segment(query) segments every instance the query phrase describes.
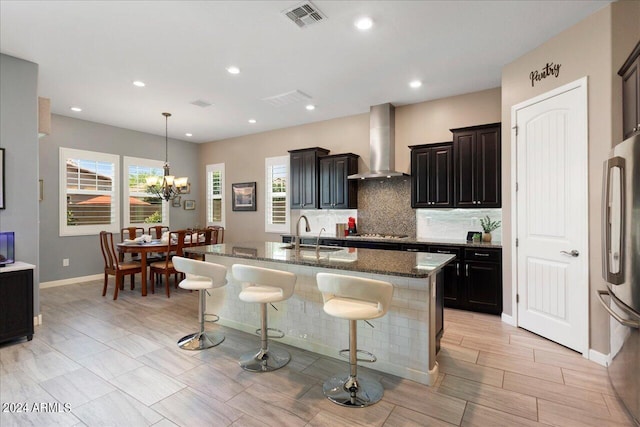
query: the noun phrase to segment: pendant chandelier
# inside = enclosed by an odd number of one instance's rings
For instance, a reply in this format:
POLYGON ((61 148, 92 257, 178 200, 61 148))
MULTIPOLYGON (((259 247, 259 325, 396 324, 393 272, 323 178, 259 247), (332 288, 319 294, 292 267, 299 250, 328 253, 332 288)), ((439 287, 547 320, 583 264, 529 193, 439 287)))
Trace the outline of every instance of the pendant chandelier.
POLYGON ((186 191, 188 187, 188 177, 182 177, 176 178, 170 174, 168 158, 168 119, 172 114, 165 112, 161 114, 165 117, 165 153, 164 174, 162 178, 157 176, 150 176, 146 178, 147 187, 147 191, 157 197, 169 201, 174 199, 179 195, 186 191))

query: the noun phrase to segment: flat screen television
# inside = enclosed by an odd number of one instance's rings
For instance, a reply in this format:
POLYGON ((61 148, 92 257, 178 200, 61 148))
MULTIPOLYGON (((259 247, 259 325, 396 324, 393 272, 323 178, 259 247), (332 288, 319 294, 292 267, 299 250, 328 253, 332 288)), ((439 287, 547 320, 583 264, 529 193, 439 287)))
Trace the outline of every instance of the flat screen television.
POLYGON ((11 264, 15 262, 14 255, 14 242, 15 238, 14 236, 14 232, 0 232, 0 268, 8 264, 11 264))

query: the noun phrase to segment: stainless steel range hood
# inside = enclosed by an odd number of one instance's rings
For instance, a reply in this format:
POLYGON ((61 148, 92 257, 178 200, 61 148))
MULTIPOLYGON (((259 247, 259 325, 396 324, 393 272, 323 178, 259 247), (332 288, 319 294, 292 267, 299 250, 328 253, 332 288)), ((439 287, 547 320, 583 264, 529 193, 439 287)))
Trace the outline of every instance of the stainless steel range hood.
POLYGON ((348 179, 383 179, 397 177, 408 176, 406 173, 395 171, 395 107, 389 103, 378 105, 370 107, 370 171, 365 173, 361 173, 348 176, 348 179))

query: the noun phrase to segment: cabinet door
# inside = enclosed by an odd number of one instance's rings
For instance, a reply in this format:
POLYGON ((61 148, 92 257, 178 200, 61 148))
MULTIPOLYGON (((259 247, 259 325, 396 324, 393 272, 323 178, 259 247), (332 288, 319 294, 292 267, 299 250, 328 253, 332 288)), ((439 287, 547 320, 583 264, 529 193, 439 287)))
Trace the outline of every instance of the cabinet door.
POLYGON ((449 207, 453 206, 453 200, 452 195, 453 191, 452 180, 453 153, 452 146, 442 146, 431 149, 431 166, 429 172, 429 199, 431 206, 444 207, 449 207))
POLYGON ((640 58, 638 58, 625 73, 622 77, 623 87, 623 135, 625 139, 640 130, 640 58))
POLYGON ((347 209, 349 202, 348 197, 349 193, 348 188, 348 158, 338 157, 334 158, 333 171, 333 197, 332 204, 333 202, 333 208, 347 209))
POLYGON ((0 342, 25 336, 31 341, 34 332, 33 321, 33 269, 24 270, 9 272, 0 274, 0 342))
POLYGON ((501 207, 501 154, 500 131, 499 127, 477 130, 475 151, 476 161, 476 170, 474 187, 476 192, 475 204, 484 207, 501 207))
POLYGON ((325 209, 331 209, 334 203, 335 171, 335 163, 332 158, 327 159, 320 159, 319 166, 320 194, 320 208, 325 209))
POLYGON ((412 208, 417 208, 430 207, 429 202, 429 169, 432 151, 430 148, 421 148, 412 150, 411 169, 412 208))
POLYGON ((476 196, 475 179, 477 163, 476 158, 476 131, 454 133, 455 176, 454 202, 457 207, 476 207, 476 196))
POLYGON ((290 168, 291 182, 290 207, 293 209, 302 209, 302 190, 303 182, 302 184, 303 175, 302 168, 303 170, 302 153, 290 153, 290 168))
POLYGON ((450 308, 465 308, 464 299, 463 295, 460 294, 462 290, 460 285, 461 283, 459 276, 461 263, 458 261, 454 261, 443 268, 444 284, 443 292, 444 296, 444 306, 450 308))
POLYGON ((307 209, 317 208, 318 201, 317 200, 318 185, 316 173, 317 154, 313 151, 302 153, 302 181, 301 185, 302 191, 302 208, 307 209))
POLYGON ((468 308, 472 310, 495 314, 501 314, 502 310, 502 290, 501 269, 500 264, 494 263, 486 263, 471 261, 465 263, 466 304, 468 308))

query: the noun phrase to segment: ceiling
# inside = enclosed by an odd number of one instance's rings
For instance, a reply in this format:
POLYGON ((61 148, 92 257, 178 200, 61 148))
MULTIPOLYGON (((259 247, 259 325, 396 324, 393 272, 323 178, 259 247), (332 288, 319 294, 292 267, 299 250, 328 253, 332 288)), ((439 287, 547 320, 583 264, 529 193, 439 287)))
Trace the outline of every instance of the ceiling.
POLYGON ((164 136, 164 111, 170 112, 169 137, 195 142, 206 142, 368 112, 371 105, 390 102, 398 106, 501 86, 502 67, 609 3, 609 1, 312 1, 327 18, 301 30, 281 12, 301 3, 296 1, 0 1, 0 52, 39 64, 38 96, 50 98, 53 113, 164 136), (308 96, 276 107, 264 99, 298 90, 308 96), (353 26, 356 17, 371 16, 375 26, 364 33, 353 26), (418 79, 424 84, 418 89, 409 88, 408 82, 418 79), (234 64, 241 72, 233 76, 225 69, 234 64), (191 104, 199 100, 214 104, 205 108, 191 104), (133 86, 135 79, 147 83, 143 89, 133 86), (78 114, 69 110, 72 105, 83 108, 78 114), (304 107, 313 103, 317 109, 308 112, 304 107))

